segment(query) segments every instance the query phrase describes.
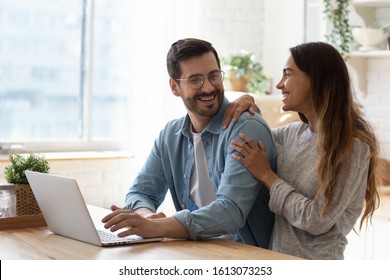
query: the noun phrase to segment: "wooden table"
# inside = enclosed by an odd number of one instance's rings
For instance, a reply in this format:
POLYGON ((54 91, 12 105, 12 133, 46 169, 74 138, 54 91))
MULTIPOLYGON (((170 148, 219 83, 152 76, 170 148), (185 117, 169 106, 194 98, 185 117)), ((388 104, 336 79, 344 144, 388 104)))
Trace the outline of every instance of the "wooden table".
MULTIPOLYGON (((257 247, 222 239, 215 239, 204 241, 195 241, 168 239, 162 241, 156 242, 110 247, 103 248, 54 234, 46 226, 42 226, 33 219, 33 226, 27 226, 26 220, 19 224, 25 226, 19 229, 17 224, 6 225, 3 219, 0 229, 0 260, 36 259, 43 260, 51 259, 70 260, 92 260, 96 259, 107 260, 124 260, 128 259, 147 260, 152 260, 156 259, 165 260, 188 260, 195 259, 202 260, 206 259, 227 260, 231 259, 246 260, 291 260, 300 258, 275 252, 257 247)), ((93 217, 103 217, 106 210, 92 206, 88 206, 93 217)))
POLYGON ((0 259, 4 260, 31 259, 41 259, 83 260, 100 259, 107 260, 114 259, 136 259, 140 260, 157 259, 187 260, 192 259, 247 259, 260 260, 258 259, 277 260, 281 259, 285 260, 300 259, 289 255, 282 254, 268 250, 235 242, 229 240, 219 239, 204 241, 168 240, 157 242, 137 244, 104 248, 92 245, 57 235, 50 232, 47 227, 33 227, 24 229, 0 230, 0 259))

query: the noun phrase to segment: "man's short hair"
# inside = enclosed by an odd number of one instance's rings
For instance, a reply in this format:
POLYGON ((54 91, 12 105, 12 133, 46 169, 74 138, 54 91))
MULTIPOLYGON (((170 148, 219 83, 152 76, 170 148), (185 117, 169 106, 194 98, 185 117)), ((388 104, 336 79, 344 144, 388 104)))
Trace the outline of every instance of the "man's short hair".
POLYGON ((221 69, 219 56, 212 44, 206 41, 200 39, 190 38, 185 38, 173 43, 167 54, 167 68, 170 78, 175 79, 179 79, 182 73, 180 63, 188 59, 196 56, 200 56, 210 51, 214 53, 219 69, 221 69))

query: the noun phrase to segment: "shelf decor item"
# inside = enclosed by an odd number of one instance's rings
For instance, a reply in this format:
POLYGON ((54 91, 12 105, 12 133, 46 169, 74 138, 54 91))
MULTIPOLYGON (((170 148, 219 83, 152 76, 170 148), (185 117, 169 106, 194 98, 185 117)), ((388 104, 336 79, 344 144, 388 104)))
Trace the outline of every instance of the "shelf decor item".
POLYGON ((15 154, 11 154, 9 157, 10 164, 4 168, 4 172, 5 178, 8 181, 6 182, 15 184, 16 204, 16 216, 29 215, 40 214, 41 212, 24 172, 27 170, 30 170, 39 172, 48 173, 50 168, 48 163, 44 156, 33 153, 28 154, 30 155, 15 154))
POLYGON ((380 50, 379 45, 384 42, 388 38, 389 34, 387 30, 379 28, 367 28, 355 27, 352 31, 353 37, 361 46, 359 47, 359 51, 371 51, 380 50))
POLYGON ((232 54, 221 59, 223 66, 223 68, 226 72, 231 85, 231 90, 235 91, 256 93, 257 94, 262 94, 264 93, 269 94, 270 90, 270 79, 263 74, 263 68, 261 64, 255 60, 255 55, 245 50, 242 50, 238 53, 232 54))
POLYGON ((350 45, 352 41, 352 33, 351 28, 349 22, 350 4, 350 0, 323 0, 324 6, 324 12, 331 25, 330 33, 325 36, 328 42, 335 46, 346 61, 348 59, 350 50, 350 45))

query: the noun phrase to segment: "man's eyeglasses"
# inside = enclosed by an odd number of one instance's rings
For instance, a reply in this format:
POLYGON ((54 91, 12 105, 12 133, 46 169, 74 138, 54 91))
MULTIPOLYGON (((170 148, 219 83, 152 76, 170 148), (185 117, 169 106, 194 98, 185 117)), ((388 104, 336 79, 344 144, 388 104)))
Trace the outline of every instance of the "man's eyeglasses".
POLYGON ((216 70, 211 72, 206 76, 200 75, 194 75, 186 79, 176 79, 174 80, 181 81, 186 81, 192 89, 200 89, 203 85, 206 77, 210 83, 214 86, 218 86, 221 85, 224 79, 224 72, 220 70, 216 70))

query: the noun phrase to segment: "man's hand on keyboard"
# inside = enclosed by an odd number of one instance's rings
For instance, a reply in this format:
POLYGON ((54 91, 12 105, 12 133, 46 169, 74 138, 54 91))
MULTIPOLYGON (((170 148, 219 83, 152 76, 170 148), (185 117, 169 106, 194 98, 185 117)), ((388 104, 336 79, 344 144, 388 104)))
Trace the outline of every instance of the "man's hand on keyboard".
POLYGON ((174 217, 166 217, 164 213, 153 213, 150 211, 148 217, 142 216, 146 214, 146 211, 142 215, 134 211, 123 209, 113 205, 111 208, 113 212, 109 214, 102 219, 105 228, 110 230, 111 232, 115 232, 119 230, 124 230, 117 234, 119 237, 123 237, 131 235, 137 235, 145 238, 152 237, 161 237, 184 238, 188 238, 189 236, 188 230, 174 217))

